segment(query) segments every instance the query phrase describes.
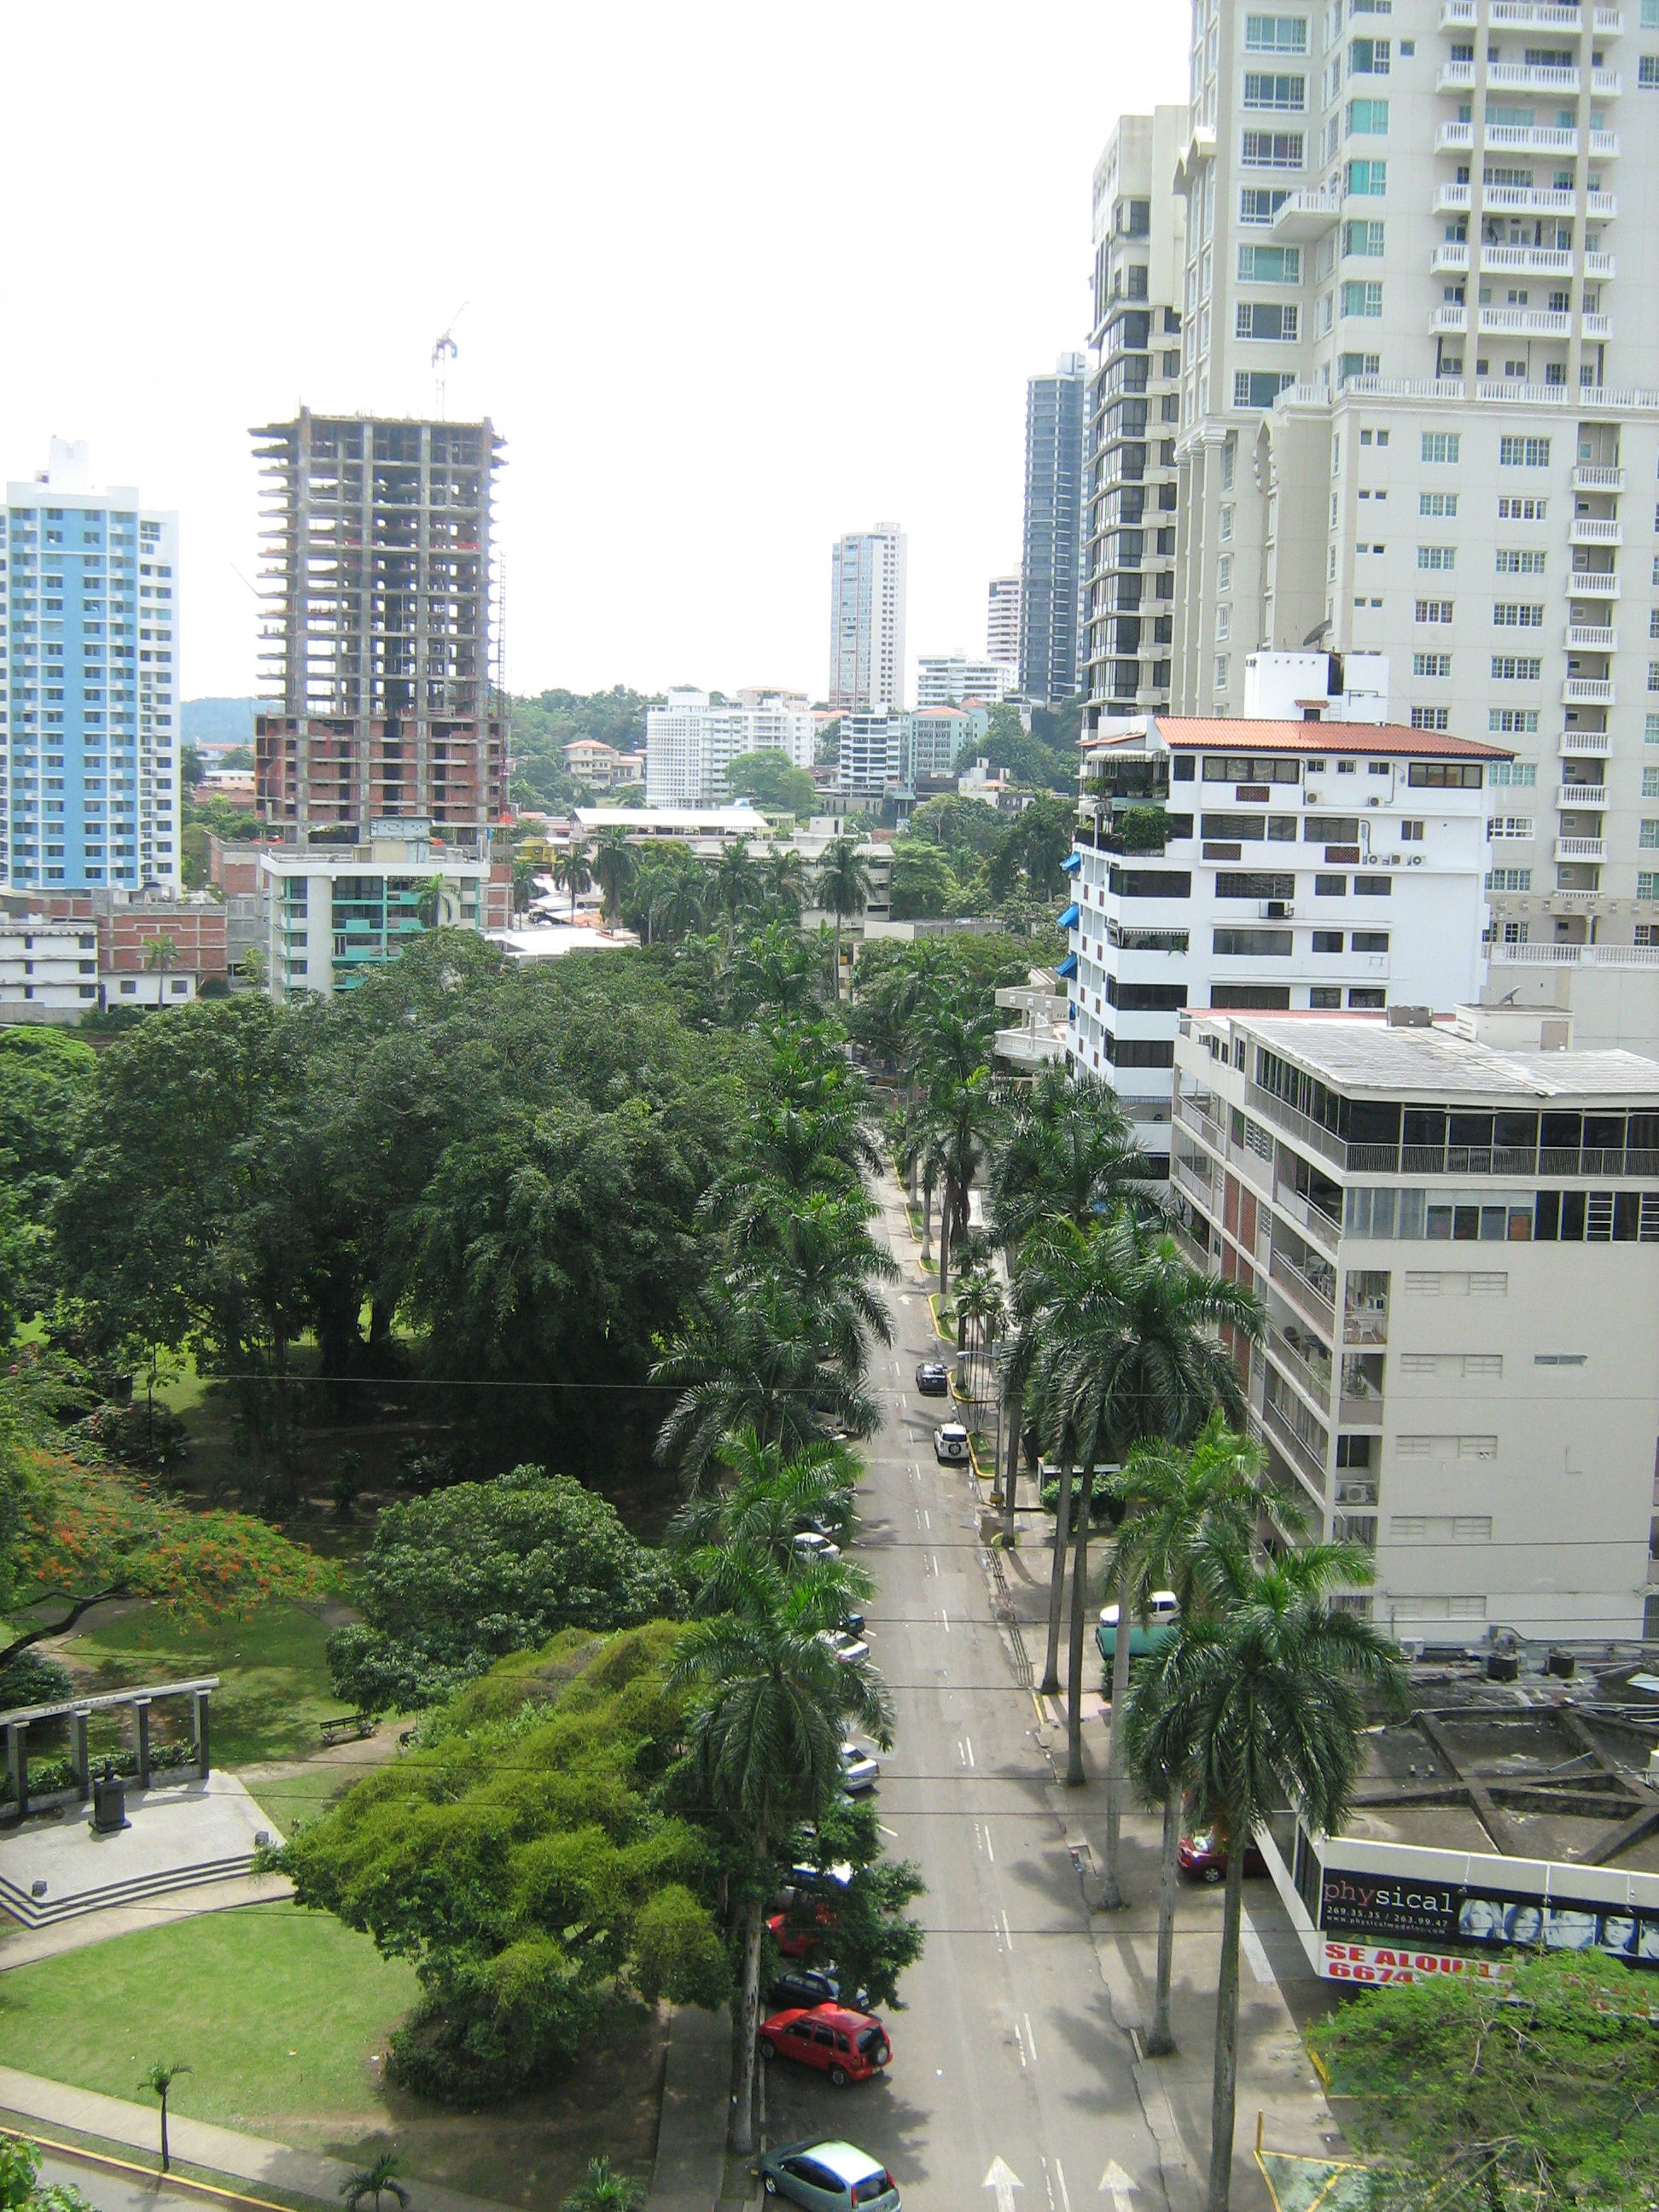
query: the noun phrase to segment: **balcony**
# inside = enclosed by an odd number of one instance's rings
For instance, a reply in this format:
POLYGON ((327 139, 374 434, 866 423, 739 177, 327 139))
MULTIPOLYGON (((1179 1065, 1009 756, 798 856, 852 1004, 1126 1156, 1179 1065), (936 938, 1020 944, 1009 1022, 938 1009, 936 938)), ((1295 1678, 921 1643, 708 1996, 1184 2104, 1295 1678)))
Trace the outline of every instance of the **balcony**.
POLYGON ((1617 651, 1617 631, 1610 627, 1573 625, 1568 627, 1564 641, 1568 651, 1580 650, 1609 652, 1617 651))
POLYGON ((1612 318, 1604 313, 1586 311, 1582 315, 1582 334, 1585 338, 1598 339, 1611 339, 1613 334, 1612 318))
MULTIPOLYGON (((1617 518, 1587 516, 1574 516, 1570 525, 1570 542, 1575 544, 1596 544, 1623 545, 1622 526, 1617 518)), ((1576 589, 1578 572, 1574 570, 1576 589)))
POLYGON ((1566 837, 1554 839, 1553 849, 1553 859, 1558 861, 1600 863, 1605 861, 1607 855, 1606 842, 1601 838, 1566 837))
POLYGON ((1515 273, 1571 276, 1574 258, 1570 252, 1547 248, 1483 244, 1480 253, 1480 269, 1483 273, 1507 274, 1515 273))
POLYGON ((1303 1356, 1302 1349, 1291 1338, 1302 1334, 1294 1322, 1289 1323, 1290 1338, 1276 1326, 1270 1332, 1267 1345, 1270 1352, 1293 1381, 1313 1401, 1322 1419, 1328 1420, 1333 1377, 1328 1352, 1312 1337, 1305 1339, 1308 1346, 1325 1354, 1318 1364, 1303 1356))
POLYGON ((1468 331, 1468 308, 1460 305, 1443 305, 1431 311, 1428 326, 1431 334, 1440 333, 1462 334, 1468 331))
POLYGON ((1580 88, 1580 71, 1577 67, 1495 62, 1488 63, 1486 78, 1489 89, 1556 94, 1577 94, 1580 88))
POLYGON ((1270 233, 1276 240, 1303 243, 1316 240, 1334 228, 1341 215, 1341 195, 1328 187, 1309 187, 1291 191, 1273 217, 1270 233))
POLYGON ((1616 703, 1616 689, 1612 678, 1571 677, 1563 681, 1562 697, 1565 704, 1612 705, 1616 703))
MULTIPOLYGON (((1490 213, 1573 216, 1577 211, 1575 195, 1570 191, 1557 188, 1488 185, 1482 192, 1482 206, 1490 213)), ((1472 207, 1471 186, 1466 183, 1443 183, 1437 186, 1433 200, 1434 210, 1440 212, 1468 212, 1472 207)), ((1616 194, 1592 190, 1586 196, 1586 213, 1595 218, 1614 219, 1620 211, 1616 194)))
POLYGON ((1504 966, 1577 966, 1632 969, 1659 969, 1659 945, 1613 945, 1544 943, 1537 945, 1492 945, 1488 957, 1493 964, 1504 966))
POLYGON ((1472 89, 1475 81, 1475 65, 1472 60, 1449 60, 1442 63, 1437 76, 1437 90, 1443 92, 1472 89))
POLYGON ((1621 465, 1589 465, 1582 462, 1575 465, 1571 477, 1572 488, 1577 491, 1593 491, 1619 493, 1624 491, 1626 472, 1621 465))
POLYGON ((1621 586, 1618 574, 1613 570, 1588 570, 1574 569, 1570 572, 1570 593, 1572 598, 1579 599, 1615 599, 1621 597, 1621 586))
POLYGON ((1611 741, 1609 733, 1604 731, 1567 731, 1559 738, 1558 750, 1561 757, 1589 755, 1607 756, 1610 750, 1611 741))
POLYGON ((1340 1238, 1340 1224, 1312 1202, 1304 1199, 1285 1183, 1278 1183, 1273 1191, 1273 1205, 1311 1233, 1334 1255, 1340 1238))
POLYGON ((1266 1403, 1261 1410, 1264 1423, 1279 1444, 1288 1451, 1298 1472, 1322 1497, 1326 1486, 1326 1472, 1322 1460, 1303 1441, 1289 1419, 1273 1403, 1266 1403))
POLYGON ((1599 811, 1604 809, 1607 804, 1607 792, 1604 785, 1586 783, 1559 786, 1555 803, 1558 810, 1572 811, 1599 811))
POLYGON ((1276 1244, 1270 1254, 1269 1277, 1289 1294, 1304 1316, 1330 1336, 1335 1328, 1334 1285, 1334 1273, 1325 1289, 1296 1267, 1285 1251, 1276 1244))
MULTIPOLYGON (((1527 308, 1481 306, 1477 312, 1479 331, 1498 335, 1566 337, 1571 332, 1571 319, 1568 313, 1527 308)), ((1585 317, 1586 327, 1592 319, 1585 317)))

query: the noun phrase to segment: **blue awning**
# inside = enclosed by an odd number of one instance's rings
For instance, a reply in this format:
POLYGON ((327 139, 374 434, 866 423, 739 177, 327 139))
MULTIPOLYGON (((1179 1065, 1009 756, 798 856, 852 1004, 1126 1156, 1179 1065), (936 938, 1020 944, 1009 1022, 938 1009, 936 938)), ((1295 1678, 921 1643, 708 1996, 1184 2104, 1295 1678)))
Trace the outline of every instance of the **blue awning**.
POLYGON ((1061 862, 1061 871, 1070 875, 1074 875, 1081 870, 1081 854, 1074 850, 1061 862))
POLYGON ((1058 965, 1054 972, 1058 977, 1066 980, 1076 975, 1078 969, 1078 956, 1073 952, 1068 952, 1058 965))
POLYGON ((1078 902, 1074 902, 1067 906, 1058 919, 1058 926, 1063 930, 1069 930, 1078 925, 1080 910, 1078 902))

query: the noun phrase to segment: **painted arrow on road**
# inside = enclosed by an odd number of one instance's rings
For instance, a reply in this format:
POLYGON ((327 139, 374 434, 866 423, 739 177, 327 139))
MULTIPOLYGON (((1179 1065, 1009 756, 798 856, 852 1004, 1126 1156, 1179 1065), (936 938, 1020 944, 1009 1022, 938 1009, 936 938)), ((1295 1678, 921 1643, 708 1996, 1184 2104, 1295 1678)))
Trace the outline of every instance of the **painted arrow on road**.
POLYGON ((1099 2186, 1101 2193, 1110 2193, 1114 2200, 1115 2212, 1129 2212, 1129 2199, 1135 2191, 1136 2185, 1115 2160, 1108 2164, 1099 2186))
POLYGON ((1000 2155, 994 2158, 982 2185, 984 2188, 996 2190, 997 2212, 1013 2212, 1013 2191, 1023 2188, 1024 2185, 1000 2155))

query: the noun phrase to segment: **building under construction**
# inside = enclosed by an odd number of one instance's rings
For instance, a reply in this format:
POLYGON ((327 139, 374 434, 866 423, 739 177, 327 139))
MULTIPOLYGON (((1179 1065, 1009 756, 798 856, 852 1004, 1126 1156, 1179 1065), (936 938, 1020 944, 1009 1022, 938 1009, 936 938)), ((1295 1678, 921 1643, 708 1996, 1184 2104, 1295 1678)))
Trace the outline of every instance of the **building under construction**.
POLYGON ((492 483, 502 445, 489 423, 317 416, 303 410, 295 420, 253 431, 258 459, 278 501, 266 514, 265 650, 270 703, 256 720, 259 814, 295 843, 353 844, 368 840, 375 823, 423 822, 447 844, 484 847, 504 805, 507 765, 504 703, 492 665, 490 543, 492 483))

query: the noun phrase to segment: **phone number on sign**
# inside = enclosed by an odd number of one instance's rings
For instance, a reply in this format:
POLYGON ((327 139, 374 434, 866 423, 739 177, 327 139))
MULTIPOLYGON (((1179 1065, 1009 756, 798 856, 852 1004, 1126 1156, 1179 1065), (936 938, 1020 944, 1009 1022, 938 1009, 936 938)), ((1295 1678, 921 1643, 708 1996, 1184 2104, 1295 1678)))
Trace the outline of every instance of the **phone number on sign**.
POLYGON ((1504 1962, 1421 1951, 1382 1948, 1370 1945, 1328 1942, 1324 1944, 1318 1972, 1324 1978, 1367 1984, 1409 1983, 1432 1974, 1469 1975, 1489 1981, 1504 1978, 1509 1971, 1504 1962))

